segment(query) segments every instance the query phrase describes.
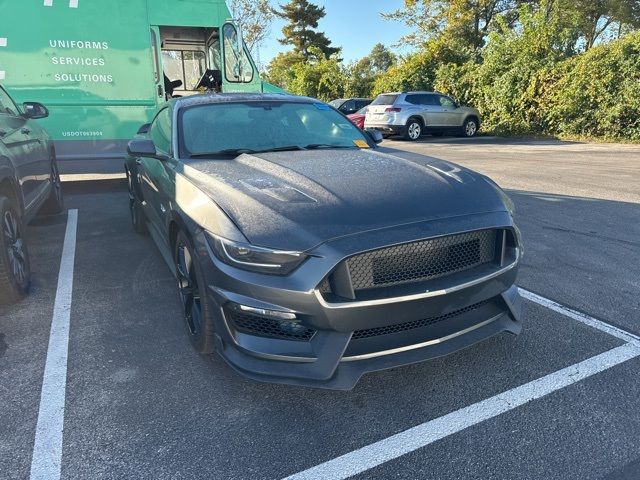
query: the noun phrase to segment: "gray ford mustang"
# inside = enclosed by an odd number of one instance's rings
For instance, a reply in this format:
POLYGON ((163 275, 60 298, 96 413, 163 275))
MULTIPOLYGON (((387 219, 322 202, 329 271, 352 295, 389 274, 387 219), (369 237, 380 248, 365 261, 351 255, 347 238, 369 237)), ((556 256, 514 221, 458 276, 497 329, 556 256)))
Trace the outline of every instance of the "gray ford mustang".
POLYGON ((379 133, 358 131, 341 113, 314 99, 283 95, 223 94, 174 99, 160 108, 152 123, 144 126, 129 144, 126 162, 132 222, 137 232, 149 232, 176 275, 187 331, 195 350, 201 353, 217 352, 238 372, 253 379, 337 389, 352 389, 363 373, 414 363, 456 351, 501 332, 520 333, 521 300, 514 283, 522 251, 519 231, 513 221, 511 201, 494 182, 482 175, 438 159, 378 147, 379 133))

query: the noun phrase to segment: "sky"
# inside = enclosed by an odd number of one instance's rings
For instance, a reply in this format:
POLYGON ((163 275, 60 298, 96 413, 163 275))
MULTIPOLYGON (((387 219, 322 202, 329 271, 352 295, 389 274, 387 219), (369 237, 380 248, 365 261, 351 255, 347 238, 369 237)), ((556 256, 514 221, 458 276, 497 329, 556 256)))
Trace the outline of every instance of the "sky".
MULTIPOLYGON (((403 5, 403 0, 318 0, 312 3, 325 7, 326 15, 320 22, 317 30, 324 31, 334 46, 342 47, 342 56, 347 64, 368 54, 376 43, 382 43, 390 48, 409 30, 402 23, 387 21, 381 18, 380 12, 389 12, 395 10, 403 5)), ((289 50, 291 46, 283 46, 276 40, 282 37, 282 28, 285 22, 277 18, 272 25, 271 34, 260 50, 260 61, 264 66, 279 53, 289 50)), ((395 53, 406 53, 406 49, 394 48, 395 53)), ((284 4, 287 0, 274 1, 273 5, 284 4)))

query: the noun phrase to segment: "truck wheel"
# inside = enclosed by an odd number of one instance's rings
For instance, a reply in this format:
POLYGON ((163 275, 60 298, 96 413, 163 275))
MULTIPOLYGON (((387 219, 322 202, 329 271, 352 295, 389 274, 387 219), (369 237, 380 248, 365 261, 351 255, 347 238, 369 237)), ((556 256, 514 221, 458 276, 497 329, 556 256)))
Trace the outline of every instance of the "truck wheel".
POLYGON ((55 155, 52 155, 51 164, 50 180, 52 188, 49 196, 40 211, 41 214, 50 215, 54 215, 62 213, 64 209, 64 200, 61 182, 56 162, 55 155))
POLYGON ((420 121, 412 118, 407 123, 405 130, 404 139, 411 141, 415 141, 419 139, 422 134, 423 127, 420 121))
POLYGON ((24 227, 17 208, 11 200, 6 197, 0 196, 0 304, 7 304, 14 303, 26 296, 28 292, 30 283, 30 265, 28 252, 24 237, 24 227))
POLYGON ((472 137, 476 135, 478 131, 478 121, 474 118, 470 118, 465 121, 462 128, 462 135, 466 137, 472 137))

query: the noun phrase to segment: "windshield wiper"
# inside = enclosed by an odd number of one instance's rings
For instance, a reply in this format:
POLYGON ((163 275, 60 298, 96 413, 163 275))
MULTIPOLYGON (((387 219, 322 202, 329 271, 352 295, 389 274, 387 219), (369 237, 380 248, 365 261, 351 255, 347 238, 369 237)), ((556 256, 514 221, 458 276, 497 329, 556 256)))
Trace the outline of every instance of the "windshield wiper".
POLYGON ((223 156, 236 157, 242 154, 248 154, 265 153, 274 152, 291 151, 306 150, 306 148, 298 145, 291 145, 259 150, 250 149, 246 148, 228 149, 212 152, 206 152, 191 154, 188 158, 203 158, 219 156, 223 156))
POLYGON ((206 152, 191 154, 190 153, 189 158, 203 158, 219 156, 232 156, 236 157, 242 154, 247 154, 256 153, 256 150, 239 148, 237 149, 226 149, 218 151, 212 152, 206 152))
POLYGON ((263 153, 274 152, 291 151, 306 150, 306 147, 303 147, 299 145, 292 145, 288 146, 285 146, 277 147, 261 150, 259 150, 252 153, 263 153))
POLYGON ((358 147, 352 146, 342 145, 322 144, 310 144, 305 146, 305 149, 313 150, 314 149, 354 149, 358 147))

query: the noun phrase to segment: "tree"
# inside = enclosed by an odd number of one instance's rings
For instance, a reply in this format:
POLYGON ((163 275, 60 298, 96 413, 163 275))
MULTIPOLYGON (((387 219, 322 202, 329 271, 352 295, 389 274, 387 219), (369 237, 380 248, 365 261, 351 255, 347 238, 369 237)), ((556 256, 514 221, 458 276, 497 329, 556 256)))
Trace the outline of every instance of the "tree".
POLYGON ((325 33, 316 31, 318 27, 319 20, 325 16, 325 11, 324 7, 320 7, 306 0, 290 0, 286 5, 280 5, 280 10, 274 10, 275 15, 283 19, 287 20, 288 23, 283 27, 283 32, 284 38, 278 40, 281 44, 293 46, 295 52, 302 54, 306 60, 312 55, 311 50, 312 47, 319 48, 327 59, 341 50, 339 48, 331 47, 331 41, 326 37, 325 33))
POLYGON ((326 57, 320 48, 314 47, 310 47, 308 61, 296 64, 292 68, 293 76, 288 88, 292 93, 317 98, 324 101, 330 101, 335 99, 344 97, 345 92, 346 74, 336 54, 330 57, 326 57))
POLYGON ((370 54, 362 58, 348 67, 348 81, 346 87, 346 95, 349 97, 368 97, 372 96, 372 91, 377 78, 388 71, 397 61, 396 55, 383 45, 378 42, 373 48, 370 54))
POLYGON ((228 5, 233 18, 235 22, 240 28, 242 32, 243 38, 248 49, 255 57, 259 57, 259 50, 263 42, 271 34, 271 24, 274 17, 274 13, 267 0, 229 0, 228 5))
POLYGON ((266 71, 263 76, 264 76, 265 80, 286 90, 290 90, 289 86, 295 77, 295 73, 293 67, 306 61, 305 57, 302 54, 292 51, 281 53, 274 57, 267 67, 266 71))
POLYGON ((519 0, 405 0, 404 8, 382 15, 387 19, 403 22, 415 31, 405 37, 401 40, 416 46, 422 46, 428 41, 444 37, 451 47, 471 54, 476 52, 484 46, 486 38, 499 16, 508 14, 517 7, 519 0))
POLYGON ((636 28, 640 27, 640 0, 591 0, 587 1, 579 0, 572 0, 570 4, 569 8, 576 13, 581 35, 584 41, 584 50, 589 50, 609 31, 613 36, 615 31, 619 37, 625 27, 629 27, 636 28))

